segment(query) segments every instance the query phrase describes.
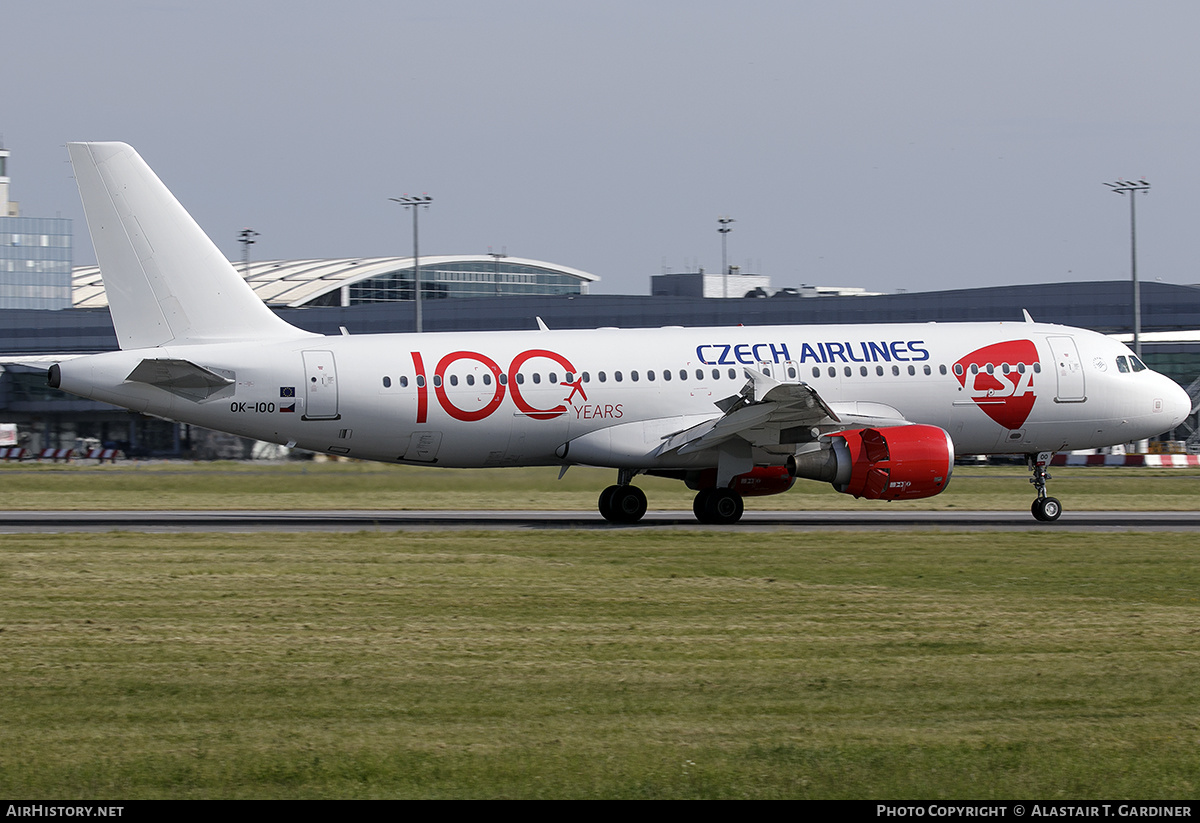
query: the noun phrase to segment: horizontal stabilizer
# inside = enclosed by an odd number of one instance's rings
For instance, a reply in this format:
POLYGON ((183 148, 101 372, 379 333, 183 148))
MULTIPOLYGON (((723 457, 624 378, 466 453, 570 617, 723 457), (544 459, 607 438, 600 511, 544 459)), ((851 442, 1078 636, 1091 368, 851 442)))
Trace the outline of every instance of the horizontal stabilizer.
POLYGON ((235 379, 215 372, 185 360, 175 359, 145 359, 125 378, 129 381, 142 383, 160 388, 190 400, 201 401, 212 397, 233 384, 235 379))

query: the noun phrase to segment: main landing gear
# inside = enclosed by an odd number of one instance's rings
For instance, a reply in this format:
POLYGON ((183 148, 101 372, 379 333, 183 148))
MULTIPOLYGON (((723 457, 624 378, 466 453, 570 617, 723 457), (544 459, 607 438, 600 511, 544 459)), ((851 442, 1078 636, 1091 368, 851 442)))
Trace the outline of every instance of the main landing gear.
POLYGON ((643 491, 639 487, 628 485, 614 485, 606 488, 600 495, 598 506, 600 512, 604 518, 610 522, 618 524, 632 524, 641 520, 647 509, 647 500, 643 491))
POLYGON ((741 495, 729 488, 705 488, 698 492, 693 501, 693 511, 698 521, 705 524, 718 525, 730 525, 738 522, 744 513, 744 503, 741 495))
POLYGON ((1043 522, 1052 522, 1058 520, 1062 512, 1062 507, 1059 500, 1046 494, 1046 481, 1051 479, 1046 468, 1049 464, 1054 452, 1041 452, 1036 455, 1027 455, 1028 465, 1033 474, 1029 482, 1035 486, 1038 495, 1031 505, 1031 513, 1036 520, 1043 522))
POLYGON ((647 501, 645 493, 639 488, 630 484, 637 471, 621 469, 618 472, 618 483, 604 489, 599 498, 598 507, 601 514, 607 521, 616 524, 632 524, 641 520, 647 509, 647 501))
MULTIPOLYGON (((647 500, 643 490, 630 484, 637 471, 621 469, 618 474, 618 483, 605 488, 599 497, 598 508, 602 516, 611 523, 626 525, 640 521, 647 511, 647 500)), ((693 511, 699 523, 714 525, 730 525, 738 522, 743 515, 744 507, 742 496, 730 488, 706 488, 699 491, 694 498, 693 511)))

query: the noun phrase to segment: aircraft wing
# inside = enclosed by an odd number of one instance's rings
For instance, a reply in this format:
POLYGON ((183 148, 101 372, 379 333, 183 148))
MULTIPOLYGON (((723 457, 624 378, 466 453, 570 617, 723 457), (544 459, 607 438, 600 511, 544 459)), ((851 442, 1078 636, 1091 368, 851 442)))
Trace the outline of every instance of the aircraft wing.
POLYGON ((853 427, 905 425, 910 422, 892 407, 877 403, 827 403, 813 387, 805 383, 781 383, 758 371, 747 368, 748 382, 740 394, 721 401, 717 404, 725 414, 666 437, 657 454, 674 451, 682 455, 713 448, 735 438, 740 438, 755 446, 774 447, 789 443, 812 442, 823 432, 853 427))

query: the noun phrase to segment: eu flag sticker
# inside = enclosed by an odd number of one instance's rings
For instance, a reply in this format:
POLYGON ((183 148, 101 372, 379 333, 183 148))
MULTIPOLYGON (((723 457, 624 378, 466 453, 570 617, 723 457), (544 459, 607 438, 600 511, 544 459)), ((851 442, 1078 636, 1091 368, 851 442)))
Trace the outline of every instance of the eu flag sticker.
POLYGON ((292 387, 280 387, 280 398, 292 398, 296 396, 296 390, 294 386, 292 387))

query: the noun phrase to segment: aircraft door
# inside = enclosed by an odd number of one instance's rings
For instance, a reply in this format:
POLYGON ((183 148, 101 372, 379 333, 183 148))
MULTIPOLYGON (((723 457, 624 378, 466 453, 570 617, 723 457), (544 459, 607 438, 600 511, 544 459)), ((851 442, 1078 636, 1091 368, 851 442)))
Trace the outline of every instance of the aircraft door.
POLYGON ((305 411, 302 420, 315 420, 338 419, 338 392, 334 357, 332 351, 303 351, 305 378, 305 411))
POLYGON ((1074 339, 1068 336, 1051 336, 1047 338, 1054 361, 1053 366, 1057 376, 1057 402, 1082 402, 1086 400, 1084 371, 1074 339))

